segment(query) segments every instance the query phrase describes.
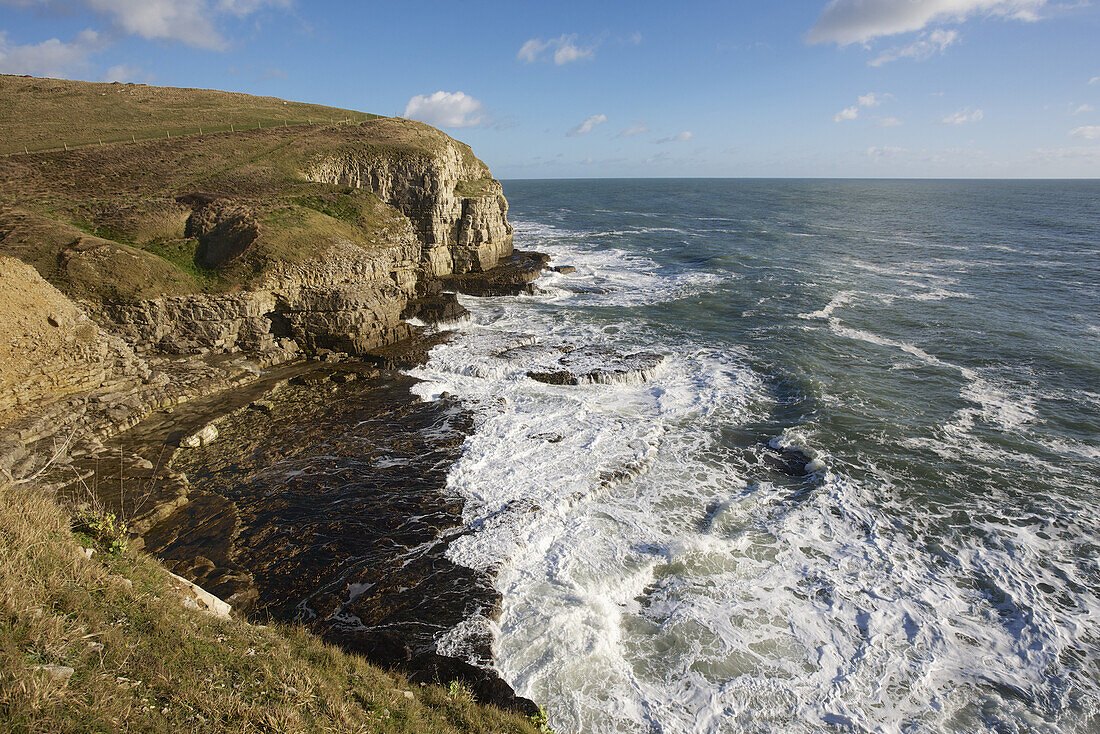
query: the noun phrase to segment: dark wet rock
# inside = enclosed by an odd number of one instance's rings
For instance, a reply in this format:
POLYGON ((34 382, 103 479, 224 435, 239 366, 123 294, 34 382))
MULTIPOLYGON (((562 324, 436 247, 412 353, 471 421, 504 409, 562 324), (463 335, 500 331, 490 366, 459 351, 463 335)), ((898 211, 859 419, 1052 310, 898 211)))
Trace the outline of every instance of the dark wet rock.
POLYGON ((409 301, 403 315, 405 319, 417 318, 428 324, 458 321, 469 316, 469 311, 460 304, 455 293, 441 293, 409 301))
POLYGON ((512 360, 531 360, 544 361, 548 359, 555 361, 563 354, 573 351, 577 347, 567 344, 553 344, 532 343, 523 344, 500 351, 493 355, 498 358, 512 360))
POLYGON ((540 275, 543 268, 549 260, 549 256, 541 253, 520 251, 514 251, 510 256, 501 259, 496 267, 483 272, 474 272, 445 276, 441 279, 445 288, 453 289, 466 294, 476 296, 503 296, 537 292, 532 284, 540 275))
POLYGON ((249 406, 250 409, 270 413, 274 407, 272 402, 270 400, 262 399, 251 402, 249 406))
POLYGON ((769 469, 791 477, 800 477, 810 472, 808 468, 814 458, 803 449, 796 446, 780 446, 773 440, 765 443, 766 450, 763 455, 763 462, 769 469))
POLYGON ((559 370, 555 371, 528 371, 527 376, 535 380, 546 384, 555 385, 576 385, 580 384, 578 377, 565 370, 559 370))
POLYGON ((528 716, 537 716, 540 712, 539 706, 529 699, 518 696, 509 685, 493 672, 452 657, 430 654, 413 660, 415 672, 409 675, 412 682, 443 685, 455 680, 461 681, 469 687, 478 701, 490 704, 528 716))
POLYGON ((298 385, 315 386, 324 384, 332 380, 334 372, 327 370, 316 370, 300 375, 291 380, 291 384, 298 385))
POLYGON ((551 271, 556 272, 562 274, 571 274, 576 272, 576 267, 568 265, 564 265, 560 266, 553 266, 549 268, 551 271))
POLYGON ((428 359, 428 354, 434 347, 447 341, 454 335, 450 332, 443 331, 432 334, 417 333, 411 338, 391 345, 370 350, 362 355, 363 360, 380 368, 391 370, 408 369, 424 364, 428 359))
POLYGON ((538 381, 555 385, 573 385, 597 383, 605 384, 616 383, 638 383, 648 381, 665 359, 664 355, 653 352, 643 351, 625 354, 612 348, 598 345, 589 345, 570 350, 558 359, 556 364, 537 370, 528 371, 528 376, 538 381))
MULTIPOLYGON (((195 582, 248 616, 302 622, 327 640, 363 654, 379 664, 400 668, 418 682, 464 681, 479 700, 527 713, 538 710, 531 702, 520 698, 492 670, 436 653, 437 636, 476 615, 494 617, 499 611, 499 595, 486 574, 454 564, 445 557, 449 542, 461 534, 461 501, 444 493, 447 470, 459 455, 472 418, 455 399, 421 402, 408 391, 414 379, 391 373, 343 384, 291 384, 268 396, 273 411, 239 410, 221 420, 218 443, 176 455, 172 468, 187 472, 190 500, 145 532, 146 549, 160 557, 172 571, 195 582)), ((473 660, 491 661, 491 639, 474 637, 465 643, 473 660)))
POLYGON ((566 286, 566 290, 581 295, 604 295, 614 292, 613 289, 609 288, 595 286, 572 285, 566 286))

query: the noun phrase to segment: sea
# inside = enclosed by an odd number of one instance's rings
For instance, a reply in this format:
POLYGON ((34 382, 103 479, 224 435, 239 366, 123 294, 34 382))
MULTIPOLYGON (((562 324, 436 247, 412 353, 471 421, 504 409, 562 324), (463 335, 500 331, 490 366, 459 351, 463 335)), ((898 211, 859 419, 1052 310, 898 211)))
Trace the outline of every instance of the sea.
POLYGON ((518 693, 539 703, 560 732, 1100 732, 1100 181, 750 180, 647 180, 504 181, 517 249, 542 251, 576 272, 547 273, 533 296, 461 299, 471 318, 441 327, 455 332, 414 375, 420 397, 457 396, 475 413, 476 425, 446 481, 464 504, 465 533, 449 546, 455 563, 491 572, 503 601, 499 613, 475 617, 440 640, 441 650, 462 656, 465 639, 492 634, 493 664, 518 693), (580 384, 545 384, 529 375, 565 366, 580 384))

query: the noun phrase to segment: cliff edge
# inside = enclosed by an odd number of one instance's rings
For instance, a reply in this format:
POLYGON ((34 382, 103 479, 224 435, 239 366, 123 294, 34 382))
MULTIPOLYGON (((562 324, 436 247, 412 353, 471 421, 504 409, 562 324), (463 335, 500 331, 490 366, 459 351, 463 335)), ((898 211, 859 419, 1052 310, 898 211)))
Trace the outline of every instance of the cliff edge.
MULTIPOLYGON (((312 124, 168 137, 162 140, 98 145, 0 158, 0 253, 28 263, 104 328, 124 338, 139 353, 249 352, 330 349, 356 354, 397 341, 410 334, 401 316, 411 300, 438 292, 434 278, 489 270, 512 253, 512 234, 501 186, 467 146, 426 125, 403 119, 373 118, 357 124, 312 124)), ((142 85, 67 83, 75 89, 95 94, 123 95, 142 85)), ((12 87, 26 80, 0 76, 0 103, 12 87)))

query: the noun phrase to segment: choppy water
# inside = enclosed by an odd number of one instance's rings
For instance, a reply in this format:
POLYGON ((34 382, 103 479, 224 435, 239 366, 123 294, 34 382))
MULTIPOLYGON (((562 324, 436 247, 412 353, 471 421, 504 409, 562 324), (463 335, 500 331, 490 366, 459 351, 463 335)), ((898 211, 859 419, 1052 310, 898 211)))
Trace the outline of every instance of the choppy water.
MULTIPOLYGON (((494 628, 496 665, 519 692, 544 704, 553 723, 565 731, 1099 731, 1100 711, 1100 182, 843 182, 666 180, 507 182, 518 248, 543 250, 578 272, 540 280, 546 294, 518 299, 464 299, 474 318, 416 374, 424 397, 450 391, 476 408, 479 422, 449 480, 476 532, 451 546, 456 562, 495 571, 505 608, 494 628), (668 355, 648 379, 554 387, 526 377, 565 346, 589 344, 668 355)), ((461 652, 460 634, 446 643, 461 652)))

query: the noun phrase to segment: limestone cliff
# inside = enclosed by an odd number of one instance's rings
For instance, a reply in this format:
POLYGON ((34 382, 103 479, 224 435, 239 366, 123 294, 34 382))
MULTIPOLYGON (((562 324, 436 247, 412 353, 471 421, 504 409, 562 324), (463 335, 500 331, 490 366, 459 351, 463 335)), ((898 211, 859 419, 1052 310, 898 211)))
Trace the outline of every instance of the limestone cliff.
POLYGON ((47 282, 31 267, 17 260, 0 256, 0 315, 0 385, 0 423, 34 404, 99 387, 114 373, 118 376, 137 371, 135 358, 125 344, 105 333, 65 296, 47 282))
POLYGON ((424 124, 380 117, 357 125, 257 131, 17 157, 0 160, 0 249, 34 265, 44 277, 85 309, 103 328, 124 338, 139 354, 306 352, 328 349, 357 354, 401 340, 410 334, 403 317, 413 299, 437 292, 436 277, 488 271, 512 253, 512 231, 501 186, 467 146, 424 124), (94 243, 96 258, 89 259, 87 243, 94 243))
MULTIPOLYGON (((352 150, 314 160, 305 172, 310 181, 370 190, 383 201, 396 207, 410 219, 423 246, 423 261, 433 276, 487 271, 512 252, 512 229, 507 220, 507 205, 500 183, 492 179, 488 168, 467 147, 449 139, 432 151, 396 154, 373 150, 352 150)), ((376 129, 402 123, 386 120, 369 123, 376 129)))

